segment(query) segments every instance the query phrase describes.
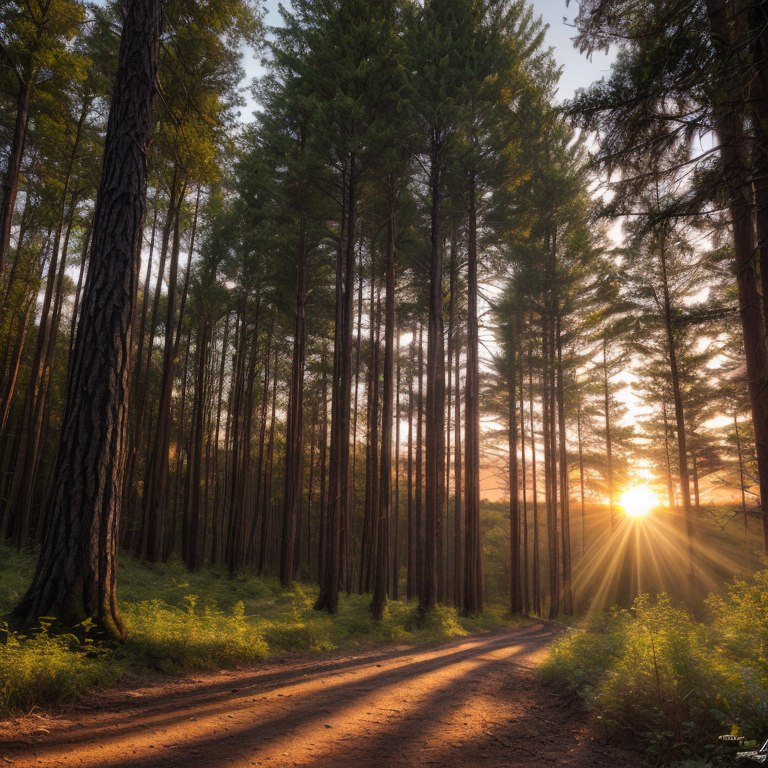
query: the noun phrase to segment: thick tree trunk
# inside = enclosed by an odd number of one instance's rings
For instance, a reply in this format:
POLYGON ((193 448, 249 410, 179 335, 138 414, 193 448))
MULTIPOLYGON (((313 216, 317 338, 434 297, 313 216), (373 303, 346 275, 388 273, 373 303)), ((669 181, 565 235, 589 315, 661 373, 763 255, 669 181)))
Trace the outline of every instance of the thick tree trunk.
POLYGON ((463 603, 464 540, 463 531, 464 526, 463 467, 462 457, 463 453, 461 407, 462 403, 461 390, 461 336, 458 328, 455 329, 456 339, 454 344, 455 360, 453 365, 455 398, 454 399, 454 507, 453 511, 454 521, 454 606, 460 608, 463 603))
POLYGON ((96 207, 91 260, 70 373, 61 440, 47 515, 48 525, 32 584, 13 614, 28 626, 41 615, 54 616, 71 626, 90 618, 107 634, 121 637, 124 632, 117 605, 116 582, 116 552, 125 452, 131 345, 130 337, 136 297, 138 261, 145 204, 147 165, 147 147, 153 126, 152 104, 156 81, 161 23, 161 4, 156 0, 135 0, 127 7, 107 132, 103 165, 96 207))

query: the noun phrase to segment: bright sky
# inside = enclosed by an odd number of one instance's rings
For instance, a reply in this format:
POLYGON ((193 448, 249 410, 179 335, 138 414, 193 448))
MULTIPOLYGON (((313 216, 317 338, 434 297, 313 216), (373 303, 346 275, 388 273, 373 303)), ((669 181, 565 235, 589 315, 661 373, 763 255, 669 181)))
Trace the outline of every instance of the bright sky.
POLYGON ((562 66, 562 71, 558 99, 570 98, 578 88, 585 87, 607 75, 614 55, 594 54, 591 61, 574 49, 572 39, 576 33, 572 25, 578 9, 578 3, 574 0, 567 6, 565 0, 531 0, 535 10, 549 26, 547 33, 548 44, 553 48, 555 60, 562 66))

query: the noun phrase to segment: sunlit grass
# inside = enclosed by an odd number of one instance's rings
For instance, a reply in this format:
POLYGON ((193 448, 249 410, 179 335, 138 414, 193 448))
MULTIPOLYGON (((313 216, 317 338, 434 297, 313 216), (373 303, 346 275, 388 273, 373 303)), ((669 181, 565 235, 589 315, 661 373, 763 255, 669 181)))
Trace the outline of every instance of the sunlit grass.
MULTIPOLYGON (((384 621, 375 621, 370 614, 370 595, 341 596, 338 615, 332 617, 313 608, 318 588, 300 583, 285 591, 275 578, 228 578, 224 572, 212 568, 190 573, 180 563, 145 565, 129 558, 120 558, 120 605, 127 632, 127 642, 116 648, 103 648, 83 638, 50 634, 46 627, 28 636, 6 631, 0 637, 0 714, 72 700, 91 687, 112 682, 127 671, 142 673, 151 670, 172 673, 256 664, 268 658, 293 653, 317 653, 398 644, 414 645, 441 641, 513 623, 501 608, 490 608, 480 617, 462 617, 452 608, 440 606, 423 620, 418 616, 414 602, 390 601, 384 621)), ((29 554, 18 554, 0 545, 0 615, 7 613, 20 598, 32 574, 35 559, 29 554)))

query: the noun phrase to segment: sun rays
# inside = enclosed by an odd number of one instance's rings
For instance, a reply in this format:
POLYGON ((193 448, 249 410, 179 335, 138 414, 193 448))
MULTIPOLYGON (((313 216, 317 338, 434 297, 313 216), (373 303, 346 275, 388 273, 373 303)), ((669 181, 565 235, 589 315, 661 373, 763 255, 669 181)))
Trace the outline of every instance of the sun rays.
POLYGON ((619 503, 627 516, 634 518, 640 518, 647 517, 659 504, 658 498, 655 492, 647 485, 637 485, 629 488, 621 495, 619 503))

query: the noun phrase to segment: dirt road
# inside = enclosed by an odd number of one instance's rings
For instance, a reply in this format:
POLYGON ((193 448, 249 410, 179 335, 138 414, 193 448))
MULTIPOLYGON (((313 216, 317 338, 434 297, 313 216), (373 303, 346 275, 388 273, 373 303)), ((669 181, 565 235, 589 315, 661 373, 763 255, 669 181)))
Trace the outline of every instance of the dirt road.
POLYGON ((133 688, 119 688, 94 695, 88 702, 55 715, 34 715, 0 725, 0 767, 87 766, 94 768, 216 768, 223 766, 274 768, 389 768, 425 766, 448 768, 500 768, 557 766, 619 768, 641 764, 634 756, 603 745, 593 737, 582 715, 567 708, 557 696, 537 683, 535 670, 556 630, 540 624, 465 639, 426 649, 398 648, 342 656, 293 658, 254 669, 224 672, 133 688))

